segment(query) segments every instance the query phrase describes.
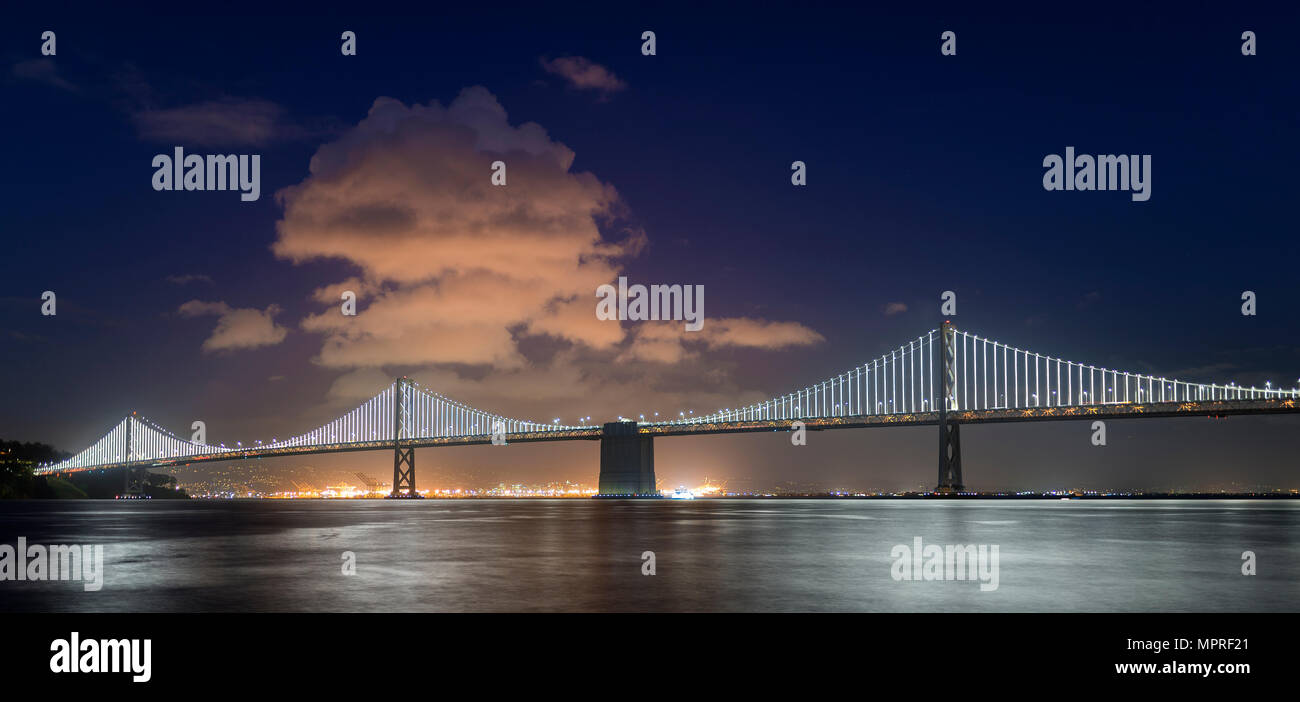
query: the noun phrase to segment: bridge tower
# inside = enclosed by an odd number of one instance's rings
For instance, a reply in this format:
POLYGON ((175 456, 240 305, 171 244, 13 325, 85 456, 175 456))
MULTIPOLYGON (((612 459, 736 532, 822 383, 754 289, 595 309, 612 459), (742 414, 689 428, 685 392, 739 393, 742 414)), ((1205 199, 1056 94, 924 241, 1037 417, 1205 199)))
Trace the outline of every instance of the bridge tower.
POLYGON ((393 424, 394 466, 392 490, 388 498, 422 498, 415 490, 415 447, 408 444, 403 446, 403 440, 407 425, 410 418, 407 399, 411 381, 405 377, 397 379, 394 388, 394 415, 393 424))
MULTIPOLYGON (((145 496, 145 488, 148 482, 148 467, 132 467, 128 465, 124 470, 124 483, 123 496, 131 498, 141 498, 145 496)), ((126 453, 124 462, 128 464, 132 461, 132 427, 134 423, 134 412, 126 419, 125 432, 125 449, 126 453)))
POLYGON ((600 440, 600 469, 598 498, 617 498, 621 497, 656 498, 661 496, 657 491, 654 467, 653 436, 639 434, 636 421, 604 423, 600 440))
POLYGON ((935 492, 942 493, 955 493, 964 491, 961 463, 960 438, 960 425, 948 412, 958 409, 955 390, 956 380, 955 339, 953 327, 949 321, 944 321, 941 327, 940 363, 936 364, 941 380, 942 393, 939 404, 939 468, 938 483, 935 492))

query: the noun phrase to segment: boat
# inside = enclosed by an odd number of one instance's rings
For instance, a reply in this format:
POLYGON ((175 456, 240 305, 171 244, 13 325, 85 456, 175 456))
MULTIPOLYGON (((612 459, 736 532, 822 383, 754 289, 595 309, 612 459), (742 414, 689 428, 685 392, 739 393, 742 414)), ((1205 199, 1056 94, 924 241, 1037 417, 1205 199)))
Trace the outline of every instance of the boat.
POLYGON ((679 487, 671 494, 671 499, 694 499, 693 493, 684 487, 679 487))

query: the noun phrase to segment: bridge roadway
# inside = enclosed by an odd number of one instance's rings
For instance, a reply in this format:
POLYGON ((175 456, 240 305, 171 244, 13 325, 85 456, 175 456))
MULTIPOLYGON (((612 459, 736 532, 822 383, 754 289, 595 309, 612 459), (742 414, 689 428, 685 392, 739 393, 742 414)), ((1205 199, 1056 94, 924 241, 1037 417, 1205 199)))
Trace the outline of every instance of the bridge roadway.
MULTIPOLYGON (((1144 403, 1123 403, 1074 406, 949 411, 948 420, 962 424, 1184 417, 1223 417, 1244 415, 1291 414, 1300 412, 1300 401, 1292 399, 1254 399, 1144 403)), ((650 440, 657 437, 789 431, 798 420, 810 431, 898 426, 934 426, 939 424, 939 412, 928 412, 775 420, 745 420, 699 423, 637 423, 634 435, 629 425, 619 433, 628 438, 634 436, 650 440)), ((124 469, 180 467, 190 464, 377 450, 393 450, 398 443, 404 449, 492 444, 491 434, 413 439, 395 442, 391 439, 306 446, 292 446, 269 449, 253 448, 173 458, 150 459, 63 470, 58 473, 70 473, 124 469)), ((611 440, 609 427, 633 424, 616 422, 603 426, 551 431, 506 433, 506 444, 583 440, 611 440)), ((637 466, 653 472, 652 455, 649 466, 637 466)), ((602 460, 602 475, 607 471, 602 460)))
POLYGON ((658 422, 610 422, 600 426, 571 426, 523 421, 486 412, 445 397, 404 376, 355 409, 305 434, 271 444, 217 448, 184 440, 131 414, 88 448, 66 460, 37 470, 46 475, 87 470, 124 469, 128 494, 138 490, 148 468, 163 468, 198 463, 389 449, 394 451, 393 496, 416 497, 414 449, 493 443, 488 427, 499 427, 506 443, 581 440, 600 441, 600 496, 621 497, 658 496, 654 475, 653 438, 789 430, 799 421, 807 430, 936 425, 940 437, 937 492, 964 492, 960 444, 961 426, 993 423, 1296 413, 1300 389, 1198 383, 1096 367, 1014 347, 955 328, 948 320, 939 327, 875 359, 802 390, 737 409, 724 409, 705 416, 658 422), (333 436, 368 439, 334 443, 333 436), (138 456, 160 457, 116 462, 138 456))

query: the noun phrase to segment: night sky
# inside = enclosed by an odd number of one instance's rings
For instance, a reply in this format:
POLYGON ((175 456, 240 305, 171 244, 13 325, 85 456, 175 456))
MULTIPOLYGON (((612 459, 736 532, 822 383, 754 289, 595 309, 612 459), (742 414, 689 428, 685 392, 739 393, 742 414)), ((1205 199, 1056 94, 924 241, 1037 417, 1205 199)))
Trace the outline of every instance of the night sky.
MULTIPOLYGON (((1300 377, 1295 190, 1300 12, 1223 4, 1171 11, 1124 6, 1111 12, 1050 8, 995 19, 956 11, 891 16, 867 9, 548 9, 502 5, 408 17, 325 14, 249 17, 100 15, 47 11, 8 17, 0 31, 4 174, 0 292, 0 436, 81 450, 133 409, 184 437, 200 418, 212 443, 284 437, 334 418, 402 375, 484 410, 542 421, 711 410, 780 395, 850 368, 937 327, 941 292, 957 292, 956 326, 1018 347, 1090 364, 1193 381, 1293 386, 1300 377), (694 338, 677 324, 598 322, 594 287, 624 274, 633 282, 705 285, 705 330, 694 338), (151 159, 178 146, 197 154, 260 154, 261 199, 243 203, 236 192, 155 192, 151 159), (1126 192, 1046 192, 1042 159, 1070 147, 1084 154, 1151 154, 1151 200, 1134 203, 1126 192), (358 292, 358 317, 339 314, 339 293, 358 292), (489 163, 507 162, 509 185, 491 187, 489 163), (57 32, 57 56, 40 56, 42 31, 57 32), (57 292, 57 316, 39 314, 44 290, 57 292), (357 56, 340 54, 342 31, 357 33, 357 56), (1243 290, 1257 293, 1258 315, 1240 314, 1243 290), (939 54, 944 30, 957 32, 957 55, 939 54), (792 186, 790 163, 807 163, 807 186, 792 186), (1244 30, 1257 33, 1258 56, 1241 55, 1244 30), (655 31, 657 55, 641 55, 642 31, 655 31)), ((1300 417, 1112 421, 1107 447, 1091 447, 1088 422, 971 427, 962 434, 967 486, 978 489, 1216 487, 1230 482, 1299 487, 1293 443, 1300 417)), ((796 449, 784 433, 658 440, 655 466, 666 487, 714 476, 895 490, 935 485, 937 443, 933 427, 816 433, 796 449)), ((597 479, 596 442, 420 451, 417 467, 531 481, 597 479)), ((392 456, 376 452, 294 460, 294 464, 353 466, 387 478, 392 456)))

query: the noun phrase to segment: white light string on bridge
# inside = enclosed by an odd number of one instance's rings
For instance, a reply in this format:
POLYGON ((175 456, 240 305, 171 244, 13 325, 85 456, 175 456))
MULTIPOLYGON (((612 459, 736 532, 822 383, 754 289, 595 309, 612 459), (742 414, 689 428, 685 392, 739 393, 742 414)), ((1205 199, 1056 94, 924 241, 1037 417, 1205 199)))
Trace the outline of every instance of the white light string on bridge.
POLYGON ((506 434, 531 433, 588 429, 592 427, 579 425, 567 425, 557 422, 545 423, 516 419, 479 410, 422 387, 413 381, 408 381, 414 393, 408 398, 407 408, 410 413, 401 439, 415 439, 491 435, 499 428, 506 434))
MULTIPOLYGON (((45 473, 149 462, 181 464, 192 458, 207 460, 231 453, 236 457, 343 449, 442 439, 480 439, 496 434, 537 436, 590 431, 599 427, 519 420, 483 411, 450 399, 403 377, 351 411, 311 431, 283 440, 214 446, 189 442, 134 414, 125 418, 89 447, 69 459, 37 469, 45 473)), ((1215 384, 1195 383, 1098 367, 1016 348, 948 327, 954 362, 949 410, 998 410, 1242 400, 1300 399, 1300 389, 1215 384)), ((799 391, 735 409, 726 408, 702 417, 680 413, 678 419, 638 423, 653 426, 676 426, 885 415, 909 415, 936 411, 936 368, 943 345, 942 330, 932 330, 882 356, 799 391)))
POLYGON ((201 444, 182 439, 153 423, 133 414, 122 420, 91 446, 69 459, 40 467, 36 472, 49 473, 151 461, 184 463, 182 459, 254 452, 258 455, 271 455, 278 450, 298 448, 329 448, 407 440, 491 436, 499 427, 505 434, 559 432, 587 429, 592 427, 521 420, 482 411, 423 388, 413 381, 405 379, 392 384, 351 411, 311 431, 284 440, 272 439, 268 444, 258 440, 246 445, 238 441, 234 446, 201 444), (403 416, 399 419, 396 404, 399 394, 403 400, 403 416), (399 420, 402 426, 401 437, 395 436, 399 420))
POLYGON ((679 412, 679 419, 647 423, 656 425, 713 424, 724 422, 767 421, 914 413, 933 410, 935 347, 939 340, 937 329, 931 331, 878 358, 798 391, 736 409, 726 408, 707 415, 683 417, 679 412))
POLYGON ((967 332, 954 330, 954 344, 956 348, 956 410, 983 410, 1051 407, 1073 407, 1118 404, 1176 403, 1227 400, 1289 399, 1300 397, 1300 389, 1273 388, 1270 381, 1264 388, 1234 384, 1196 383, 1099 367, 1020 349, 967 332))
MULTIPOLYGON (((955 379, 948 409, 960 411, 1125 404, 1175 403, 1223 400, 1300 399, 1300 389, 1266 387, 1197 383, 1097 367, 1019 349, 978 335, 953 329, 955 379)), ((725 408, 707 415, 687 416, 646 424, 661 426, 910 414, 937 411, 935 363, 942 344, 939 330, 934 330, 880 357, 804 389, 737 409, 725 408)))

